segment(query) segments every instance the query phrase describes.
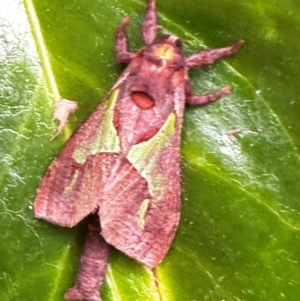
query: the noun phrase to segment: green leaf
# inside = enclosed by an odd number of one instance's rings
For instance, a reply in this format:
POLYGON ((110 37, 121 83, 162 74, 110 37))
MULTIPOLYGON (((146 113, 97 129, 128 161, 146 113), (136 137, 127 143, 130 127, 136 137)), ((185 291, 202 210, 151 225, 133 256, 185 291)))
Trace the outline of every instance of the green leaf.
MULTIPOLYGON (((238 300, 256 301, 275 300, 298 300, 300 293, 300 198, 299 172, 300 122, 299 48, 300 22, 300 8, 296 0, 277 1, 190 0, 157 1, 161 30, 171 32, 183 39, 186 55, 207 47, 218 47, 230 44, 241 38, 246 40, 245 46, 234 56, 212 66, 190 72, 196 93, 215 91, 227 84, 232 85, 232 93, 207 108, 186 108, 182 145, 183 193, 182 220, 175 240, 164 262, 153 271, 148 270, 114 249, 102 294, 103 300, 188 300, 225 301, 238 300), (241 132, 227 136, 227 130, 242 128, 241 132)), ((72 229, 66 229, 35 219, 31 208, 39 182, 50 163, 75 129, 94 109, 121 73, 123 69, 114 62, 114 41, 116 27, 126 14, 131 16, 128 32, 131 49, 138 49, 142 44, 139 28, 145 10, 145 1, 119 0, 86 1, 36 0, 12 0, 0 2, 0 207, 1 242, 0 247, 0 300, 62 301, 64 292, 74 283, 78 261, 84 240, 85 227, 84 223, 72 229), (54 104, 60 97, 78 101, 80 107, 70 119, 66 131, 53 142, 48 141, 58 127, 52 116, 54 104)))

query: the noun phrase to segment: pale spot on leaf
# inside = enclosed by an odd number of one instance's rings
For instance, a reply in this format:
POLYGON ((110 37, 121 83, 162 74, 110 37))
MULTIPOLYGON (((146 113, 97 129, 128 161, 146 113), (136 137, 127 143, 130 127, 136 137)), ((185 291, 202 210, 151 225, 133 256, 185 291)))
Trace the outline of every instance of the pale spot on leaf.
POLYGON ((54 113, 54 118, 58 120, 59 122, 59 124, 57 132, 52 136, 51 141, 55 139, 62 131, 65 125, 70 114, 74 112, 77 108, 77 103, 73 101, 66 99, 61 99, 60 101, 56 103, 54 113))

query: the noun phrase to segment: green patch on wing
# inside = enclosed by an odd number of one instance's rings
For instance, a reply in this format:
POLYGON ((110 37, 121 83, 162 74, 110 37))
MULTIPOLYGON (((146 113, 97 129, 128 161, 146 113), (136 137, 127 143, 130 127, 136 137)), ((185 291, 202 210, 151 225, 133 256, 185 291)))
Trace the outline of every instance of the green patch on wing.
POLYGON ((93 139, 88 141, 75 150, 72 157, 74 158, 77 163, 82 164, 86 161, 87 156, 97 154, 102 152, 115 153, 120 152, 120 143, 118 135, 113 123, 113 119, 116 102, 118 97, 119 89, 116 89, 105 102, 103 105, 102 118, 99 123, 98 128, 95 132, 97 133, 93 139))
POLYGON ((169 115, 167 119, 157 134, 147 141, 138 144, 131 147, 128 153, 127 158, 147 181, 149 186, 149 190, 152 195, 158 195, 163 192, 161 190, 161 183, 163 179, 163 176, 155 171, 157 166, 157 161, 160 154, 163 149, 168 146, 170 142, 170 138, 174 135, 176 129, 175 128, 176 116, 174 112, 169 115))

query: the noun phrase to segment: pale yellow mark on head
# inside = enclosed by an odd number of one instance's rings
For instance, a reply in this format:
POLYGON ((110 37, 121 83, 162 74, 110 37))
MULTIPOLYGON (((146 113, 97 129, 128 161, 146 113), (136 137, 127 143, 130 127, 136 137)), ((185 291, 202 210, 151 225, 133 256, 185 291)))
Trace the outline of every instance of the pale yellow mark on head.
POLYGON ((145 216, 147 211, 149 207, 150 201, 150 199, 145 199, 140 206, 138 213, 139 216, 138 223, 139 228, 144 229, 145 225, 145 216))
POLYGON ((165 45, 158 46, 154 51, 154 54, 161 59, 166 60, 173 60, 175 56, 174 48, 171 46, 167 44, 163 44, 165 45))

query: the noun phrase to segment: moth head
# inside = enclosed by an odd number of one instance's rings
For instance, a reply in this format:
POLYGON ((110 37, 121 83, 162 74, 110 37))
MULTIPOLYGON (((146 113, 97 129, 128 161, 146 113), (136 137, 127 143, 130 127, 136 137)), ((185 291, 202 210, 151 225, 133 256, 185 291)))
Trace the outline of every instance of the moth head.
POLYGON ((169 60, 173 60, 177 54, 182 52, 182 44, 181 40, 174 36, 170 35, 165 35, 161 37, 154 43, 155 47, 155 48, 154 52, 156 56, 162 59, 169 60))
POLYGON ((174 48, 179 50, 180 51, 181 51, 183 46, 182 41, 178 38, 174 36, 170 35, 164 35, 157 39, 155 43, 158 44, 167 44, 174 47, 174 48))

